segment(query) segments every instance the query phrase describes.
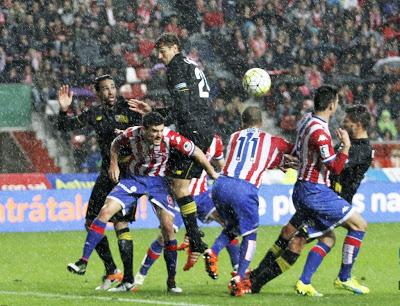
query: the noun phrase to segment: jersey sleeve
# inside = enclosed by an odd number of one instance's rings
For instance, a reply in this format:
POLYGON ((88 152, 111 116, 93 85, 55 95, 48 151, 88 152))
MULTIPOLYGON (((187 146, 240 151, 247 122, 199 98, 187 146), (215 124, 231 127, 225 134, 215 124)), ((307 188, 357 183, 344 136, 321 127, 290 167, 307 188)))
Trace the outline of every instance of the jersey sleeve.
POLYGON ((280 137, 274 136, 272 136, 271 139, 272 146, 270 147, 277 153, 273 154, 272 153, 273 158, 274 159, 269 162, 268 169, 273 169, 279 166, 283 160, 283 156, 284 154, 288 154, 292 151, 293 145, 288 142, 284 139, 280 137))
POLYGON ((188 156, 192 156, 195 150, 195 144, 190 140, 186 138, 180 134, 172 130, 167 129, 167 136, 169 139, 170 147, 176 149, 183 154, 188 156))
POLYGON ((219 135, 215 135, 216 146, 215 155, 213 157, 214 160, 219 160, 224 158, 224 150, 222 140, 220 136, 219 135))
POLYGON ((88 110, 84 110, 80 115, 71 117, 67 115, 67 112, 60 111, 57 122, 58 129, 62 131, 70 131, 78 129, 84 127, 84 126, 92 124, 90 120, 93 116, 93 115, 90 109, 88 110))
POLYGON ((311 134, 310 139, 310 143, 314 146, 314 150, 318 152, 320 159, 330 171, 337 175, 342 171, 348 158, 346 154, 340 152, 336 155, 332 143, 331 136, 322 129, 318 129, 313 133, 311 134))
POLYGON ((114 141, 116 141, 119 145, 119 146, 124 148, 128 148, 130 144, 130 140, 133 136, 133 128, 131 127, 127 129, 122 133, 116 137, 114 141))

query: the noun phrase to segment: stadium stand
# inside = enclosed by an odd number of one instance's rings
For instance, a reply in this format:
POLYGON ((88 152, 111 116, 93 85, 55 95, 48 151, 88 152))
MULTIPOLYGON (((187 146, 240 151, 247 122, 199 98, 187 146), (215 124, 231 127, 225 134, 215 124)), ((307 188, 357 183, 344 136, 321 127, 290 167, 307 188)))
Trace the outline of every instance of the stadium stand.
MULTIPOLYGON (((224 138, 239 126, 239 114, 247 97, 242 92, 240 84, 241 76, 250 67, 264 67, 273 76, 273 87, 269 95, 260 102, 269 123, 268 128, 291 137, 298 117, 312 107, 311 98, 314 89, 324 82, 339 85, 342 106, 357 103, 366 104, 372 114, 371 137, 375 140, 398 140, 400 121, 399 41, 400 31, 399 5, 397 1, 383 0, 336 1, 288 0, 281 1, 269 0, 239 1, 213 0, 207 1, 167 0, 110 1, 70 0, 11 1, 5 0, 0 5, 0 83, 23 83, 31 86, 34 109, 52 123, 56 89, 62 84, 69 84, 76 89, 76 98, 70 112, 77 113, 94 102, 94 98, 90 83, 96 75, 109 72, 114 76, 119 86, 123 86, 122 95, 146 99, 154 105, 161 106, 169 103, 164 84, 165 68, 157 62, 153 48, 155 39, 164 31, 176 32, 180 37, 186 54, 203 66, 211 80, 218 129, 224 138)), ((61 136, 74 150, 76 171, 87 171, 87 154, 96 159, 89 129, 61 136)))

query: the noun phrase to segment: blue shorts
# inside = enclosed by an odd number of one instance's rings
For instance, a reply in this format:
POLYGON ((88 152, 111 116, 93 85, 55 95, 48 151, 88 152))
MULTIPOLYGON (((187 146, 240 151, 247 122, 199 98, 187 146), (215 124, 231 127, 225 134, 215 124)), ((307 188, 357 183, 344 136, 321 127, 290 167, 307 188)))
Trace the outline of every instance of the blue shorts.
POLYGON ((338 226, 350 217, 355 211, 349 203, 339 196, 330 188, 323 184, 317 184, 304 181, 297 181, 294 188, 292 197, 296 212, 289 222, 298 229, 303 229, 309 238, 314 238, 319 237, 338 226))
POLYGON ((227 231, 234 236, 245 236, 256 231, 259 225, 259 205, 258 190, 256 186, 244 180, 224 176, 220 176, 213 185, 212 194, 212 198, 215 204, 218 213, 223 220, 227 231))
POLYGON ((169 188, 165 178, 157 176, 156 177, 144 176, 130 176, 130 177, 119 180, 121 181, 114 188, 107 197, 117 201, 122 207, 122 214, 125 215, 133 211, 137 203, 137 199, 144 195, 148 196, 153 205, 156 205, 170 212, 171 215, 174 216, 172 209, 175 205, 173 200, 169 193, 169 188))
POLYGON ((197 218, 203 223, 209 223, 213 220, 211 218, 210 220, 210 216, 216 209, 214 203, 212 199, 211 189, 208 190, 194 197, 194 199, 197 205, 197 218))

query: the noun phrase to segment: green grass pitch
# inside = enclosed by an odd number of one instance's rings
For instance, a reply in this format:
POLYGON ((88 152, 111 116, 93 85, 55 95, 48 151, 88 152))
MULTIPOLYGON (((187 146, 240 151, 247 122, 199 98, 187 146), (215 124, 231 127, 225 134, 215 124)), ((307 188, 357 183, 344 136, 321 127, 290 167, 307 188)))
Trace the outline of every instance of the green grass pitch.
MULTIPOLYGON (((79 276, 68 273, 66 269, 67 263, 74 261, 80 256, 85 235, 84 231, 78 232, 28 233, 0 233, 0 305, 164 305, 321 305, 400 305, 399 283, 400 279, 400 223, 370 224, 369 229, 353 272, 355 276, 364 279, 364 283, 370 287, 371 293, 365 296, 354 295, 346 291, 334 289, 332 284, 340 266, 342 241, 345 232, 342 228, 337 230, 338 244, 325 259, 322 265, 313 278, 313 285, 326 296, 319 298, 297 296, 293 289, 295 283, 301 272, 306 257, 304 253, 293 268, 263 288, 260 294, 237 298, 229 296, 227 288, 231 270, 228 256, 226 250, 221 253, 219 262, 220 276, 218 280, 211 280, 204 271, 204 264, 202 258, 193 269, 187 272, 181 270, 187 255, 180 252, 177 283, 185 291, 179 296, 166 294, 166 272, 164 260, 160 258, 151 269, 142 289, 135 293, 111 293, 94 291, 103 272, 102 265, 95 253, 92 257, 85 276, 79 276)), ((157 234, 156 230, 133 230, 135 246, 134 273, 136 273, 149 244, 157 234)), ((280 227, 261 227, 258 234, 257 251, 252 266, 258 263, 279 232, 280 227)), ((121 268, 115 235, 112 231, 108 231, 114 257, 121 268)), ((211 243, 218 233, 219 227, 205 229, 207 243, 211 243)), ((183 235, 182 231, 178 235, 179 242, 183 235)))

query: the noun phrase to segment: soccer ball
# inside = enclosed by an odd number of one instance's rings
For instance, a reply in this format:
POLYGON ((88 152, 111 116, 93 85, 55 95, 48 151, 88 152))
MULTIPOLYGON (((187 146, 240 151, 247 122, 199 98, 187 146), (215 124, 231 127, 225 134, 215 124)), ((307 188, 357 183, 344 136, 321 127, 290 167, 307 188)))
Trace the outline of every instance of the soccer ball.
POLYGON ((271 86, 271 79, 268 73, 264 70, 260 68, 253 68, 248 70, 245 74, 243 78, 242 83, 244 89, 248 94, 256 97, 260 97, 266 94, 269 90, 271 86))

